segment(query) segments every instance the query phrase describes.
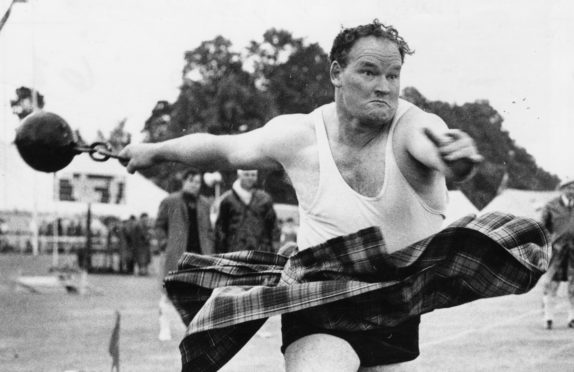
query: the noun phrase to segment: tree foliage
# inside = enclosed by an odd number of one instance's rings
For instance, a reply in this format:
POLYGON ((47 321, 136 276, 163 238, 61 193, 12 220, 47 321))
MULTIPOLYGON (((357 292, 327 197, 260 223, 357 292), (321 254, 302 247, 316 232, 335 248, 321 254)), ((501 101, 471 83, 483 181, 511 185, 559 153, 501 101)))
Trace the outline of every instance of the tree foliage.
POLYGON ((125 130, 125 125, 128 118, 123 118, 125 119, 120 120, 112 130, 107 136, 100 130, 97 131, 96 137, 96 141, 100 142, 104 142, 110 145, 111 151, 117 153, 131 142, 131 134, 125 130))
MULTIPOLYGON (((289 32, 273 29, 266 32, 260 42, 252 41, 243 52, 234 51, 230 41, 221 36, 203 42, 195 49, 185 52, 180 93, 175 102, 159 101, 146 123, 144 129, 148 135, 148 141, 156 142, 190 133, 203 132, 218 134, 233 134, 256 129, 276 115, 297 112, 308 112, 333 99, 328 72, 328 57, 317 44, 306 44, 303 39, 293 37, 289 32), (163 109, 157 110, 159 104, 163 109)), ((282 172, 261 173, 262 185, 270 191, 278 202, 296 203, 296 198, 282 172)), ((167 164, 154 167, 145 174, 167 190, 180 187, 175 174, 184 167, 175 164, 167 164)), ((229 187, 235 176, 233 172, 224 173, 224 188, 229 187)))

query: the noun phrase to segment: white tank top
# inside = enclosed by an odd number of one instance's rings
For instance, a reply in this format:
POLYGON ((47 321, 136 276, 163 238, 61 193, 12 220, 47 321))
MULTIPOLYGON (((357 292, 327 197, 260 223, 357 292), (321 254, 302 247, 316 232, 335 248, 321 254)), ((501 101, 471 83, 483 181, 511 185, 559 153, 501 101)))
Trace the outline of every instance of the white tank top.
POLYGON ((409 184, 399 169, 393 152, 392 139, 395 128, 401 123, 401 117, 414 106, 406 101, 399 99, 399 105, 387 139, 385 159, 385 175, 382 189, 376 197, 370 197, 359 194, 348 185, 338 170, 331 152, 323 118, 323 111, 328 105, 320 107, 311 113, 315 127, 319 155, 320 173, 319 187, 313 200, 307 208, 299 207, 300 225, 297 241, 299 250, 305 249, 335 237, 349 234, 370 226, 377 226, 381 228, 389 252, 396 251, 439 231, 442 225, 447 198, 446 183, 443 191, 439 190, 435 195, 440 195, 441 210, 434 209, 427 205, 409 184))

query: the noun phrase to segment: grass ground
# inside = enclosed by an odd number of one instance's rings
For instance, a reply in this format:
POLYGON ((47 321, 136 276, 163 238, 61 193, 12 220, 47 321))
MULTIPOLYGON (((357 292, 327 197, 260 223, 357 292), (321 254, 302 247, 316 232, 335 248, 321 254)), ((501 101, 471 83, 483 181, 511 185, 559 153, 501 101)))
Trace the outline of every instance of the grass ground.
MULTIPOLYGON (((154 276, 144 277, 89 274, 88 284, 102 290, 100 295, 93 293, 83 296, 62 293, 37 294, 16 288, 11 281, 18 273, 32 275, 46 275, 51 257, 37 256, 0 255, 0 371, 12 372, 37 371, 110 371, 111 362, 108 347, 116 309, 121 312, 120 356, 121 371, 156 372, 180 370, 179 342, 183 336, 184 328, 174 310, 168 314, 172 322, 173 341, 158 342, 158 281, 154 276)), ((421 355, 416 362, 420 371, 515 371, 550 372, 574 371, 574 330, 566 327, 566 297, 561 287, 557 317, 553 331, 545 330, 541 319, 541 294, 538 286, 528 294, 483 300, 450 309, 440 310, 423 316, 421 331, 421 355)), ((271 318, 258 333, 221 371, 227 372, 280 372, 284 370, 280 350, 279 318, 271 318)))

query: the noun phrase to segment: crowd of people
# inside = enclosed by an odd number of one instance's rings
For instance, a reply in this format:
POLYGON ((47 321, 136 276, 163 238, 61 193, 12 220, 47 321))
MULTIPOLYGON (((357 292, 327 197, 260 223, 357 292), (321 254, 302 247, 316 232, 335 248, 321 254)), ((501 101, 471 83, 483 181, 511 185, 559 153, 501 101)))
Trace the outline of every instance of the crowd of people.
POLYGON ((125 274, 148 275, 152 256, 152 241, 153 233, 148 214, 143 212, 137 219, 133 214, 126 220, 120 221, 113 225, 108 232, 107 245, 108 249, 115 247, 117 248, 119 258, 118 271, 125 274))
MULTIPOLYGON (((258 175, 257 170, 238 170, 236 182, 213 203, 200 193, 202 184, 202 173, 193 167, 182 173, 182 185, 180 190, 171 194, 161 202, 155 222, 156 235, 160 254, 160 270, 159 277, 161 282, 169 272, 177 269, 177 263, 183 253, 188 252, 207 255, 218 254, 246 250, 253 250, 269 252, 277 252, 280 241, 277 233, 279 226, 272 198, 268 193, 257 187, 258 175), (215 209, 216 217, 212 224, 211 211, 215 209)), ((169 301, 162 285, 159 303, 160 315, 160 332, 158 337, 161 341, 171 339, 170 325, 165 314, 169 301)), ((293 220, 284 226, 290 231, 284 234, 286 239, 295 239, 296 231, 293 220)))

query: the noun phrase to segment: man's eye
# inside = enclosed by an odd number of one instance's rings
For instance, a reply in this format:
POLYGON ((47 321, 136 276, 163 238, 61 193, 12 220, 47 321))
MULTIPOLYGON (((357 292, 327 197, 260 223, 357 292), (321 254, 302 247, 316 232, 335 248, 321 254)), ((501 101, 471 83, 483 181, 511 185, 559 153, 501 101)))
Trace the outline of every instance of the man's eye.
POLYGON ((389 79, 394 80, 399 78, 399 75, 395 74, 392 74, 388 76, 389 79))
POLYGON ((374 73, 371 71, 364 70, 363 73, 364 74, 367 76, 374 76, 374 73))

